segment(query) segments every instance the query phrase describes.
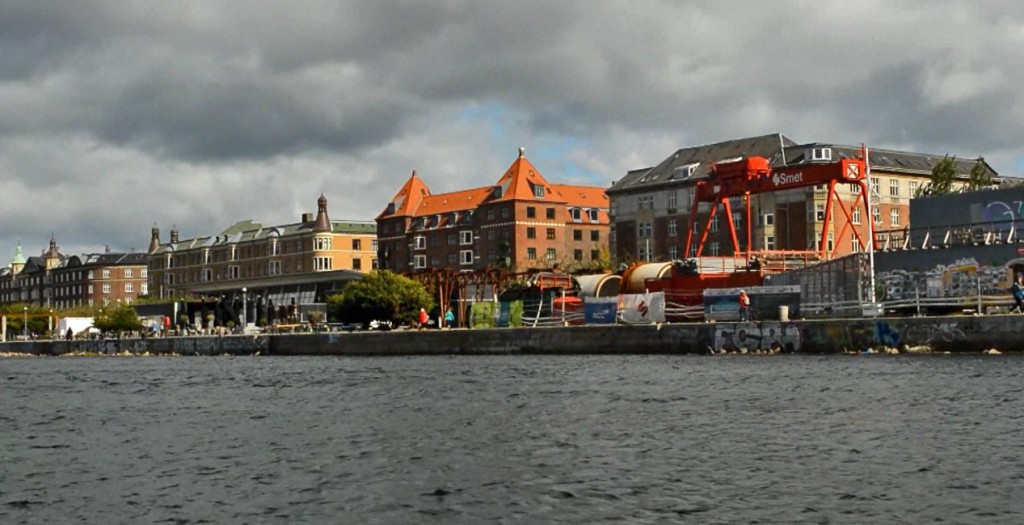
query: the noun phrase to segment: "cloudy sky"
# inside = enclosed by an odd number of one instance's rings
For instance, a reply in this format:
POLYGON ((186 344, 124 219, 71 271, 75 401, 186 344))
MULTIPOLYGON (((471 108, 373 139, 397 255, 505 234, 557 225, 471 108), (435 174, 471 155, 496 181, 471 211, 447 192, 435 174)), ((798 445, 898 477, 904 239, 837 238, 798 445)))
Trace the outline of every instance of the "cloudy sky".
POLYGON ((645 2, 566 1, 154 2, 0 0, 0 265, 7 265, 19 240, 28 255, 40 254, 53 234, 64 253, 145 250, 154 224, 166 239, 173 226, 186 238, 215 234, 242 218, 270 225, 296 222, 302 212, 314 212, 320 192, 327 196, 332 219, 371 220, 415 169, 435 193, 491 184, 515 158, 519 146, 550 181, 606 186, 630 169, 653 165, 682 147, 780 131, 798 142, 820 141, 985 158, 1002 176, 1024 176, 1024 12, 1016 1, 929 0, 645 2))

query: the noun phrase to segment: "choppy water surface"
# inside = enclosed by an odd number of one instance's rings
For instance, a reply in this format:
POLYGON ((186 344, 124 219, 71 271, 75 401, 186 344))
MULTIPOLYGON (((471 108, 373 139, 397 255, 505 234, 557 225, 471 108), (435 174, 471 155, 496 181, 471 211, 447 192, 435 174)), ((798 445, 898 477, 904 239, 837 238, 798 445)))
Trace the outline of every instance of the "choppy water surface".
POLYGON ((905 357, 713 356, 510 356, 504 357, 316 358, 84 358, 0 359, 0 523, 681 523, 926 523, 1024 523, 1024 373, 1024 357, 996 356, 905 357))

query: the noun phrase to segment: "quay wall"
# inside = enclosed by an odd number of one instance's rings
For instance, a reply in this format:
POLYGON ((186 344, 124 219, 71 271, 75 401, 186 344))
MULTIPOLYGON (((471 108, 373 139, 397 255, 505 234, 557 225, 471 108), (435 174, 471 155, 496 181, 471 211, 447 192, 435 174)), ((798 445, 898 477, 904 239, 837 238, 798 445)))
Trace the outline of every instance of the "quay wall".
POLYGON ((897 347, 900 351, 979 352, 994 348, 1002 352, 1024 352, 1024 315, 990 315, 898 318, 690 323, 643 325, 576 326, 548 328, 459 329, 449 330, 402 330, 387 332, 345 332, 119 339, 76 341, 35 341, 2 343, 0 352, 45 355, 90 354, 273 355, 380 355, 567 354, 664 354, 777 349, 784 352, 823 354, 897 347))

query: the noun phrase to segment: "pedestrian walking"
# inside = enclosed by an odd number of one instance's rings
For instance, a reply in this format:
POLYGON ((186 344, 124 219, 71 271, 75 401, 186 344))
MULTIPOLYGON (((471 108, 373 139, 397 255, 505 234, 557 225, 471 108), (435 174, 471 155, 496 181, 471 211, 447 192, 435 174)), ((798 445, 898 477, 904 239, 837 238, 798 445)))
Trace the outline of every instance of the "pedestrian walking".
POLYGON ((750 301, 749 297, 744 290, 740 290, 738 299, 739 307, 739 321, 747 321, 749 318, 749 309, 750 301))
POLYGON ((1024 274, 1018 274, 1016 279, 1011 288, 1012 295, 1015 302, 1015 307, 1010 311, 1020 313, 1024 310, 1024 274))
POLYGON ((419 330, 426 328, 428 320, 428 315, 424 308, 420 308, 419 317, 418 319, 419 323, 419 330))
POLYGON ((452 311, 451 307, 448 307, 444 315, 444 321, 445 327, 450 327, 454 322, 454 315, 452 311))

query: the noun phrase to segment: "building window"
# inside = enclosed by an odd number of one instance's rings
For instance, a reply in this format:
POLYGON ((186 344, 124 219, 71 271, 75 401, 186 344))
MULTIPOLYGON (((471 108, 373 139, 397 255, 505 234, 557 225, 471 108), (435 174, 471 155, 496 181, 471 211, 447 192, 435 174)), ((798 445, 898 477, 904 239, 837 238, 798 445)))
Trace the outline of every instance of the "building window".
POLYGON ((358 251, 361 250, 361 239, 352 239, 352 250, 358 251))
POLYGON ((600 236, 600 232, 597 230, 591 230, 590 235, 590 239, 595 242, 599 242, 600 236))
POLYGON ((676 236, 677 234, 677 221, 674 219, 668 221, 668 235, 671 236, 676 236))
POLYGON ((354 258, 352 262, 352 269, 356 271, 361 271, 362 268, 361 259, 357 258, 354 258))
POLYGON ((437 255, 432 255, 430 259, 431 266, 436 267, 440 265, 440 257, 437 255))
MULTIPOLYGON (((124 277, 127 278, 133 278, 134 273, 132 268, 125 268, 124 271, 124 277)), ((64 277, 66 276, 61 276, 64 277)))
POLYGON ((530 239, 535 239, 536 237, 536 229, 533 227, 528 227, 526 233, 527 238, 530 239))
POLYGON ((859 240, 855 237, 854 236, 851 240, 851 252, 854 253, 859 253, 861 248, 859 240))
POLYGON ((110 277, 110 271, 109 269, 106 269, 102 270, 102 278, 105 279, 109 279, 110 277))
POLYGON ((855 207, 852 212, 851 216, 851 220, 852 224, 861 224, 861 213, 859 207, 855 207))
POLYGON ((527 248, 527 259, 533 260, 537 259, 537 255, 536 248, 530 247, 531 248, 527 248))
POLYGON ((460 245, 471 245, 473 242, 473 234, 472 230, 464 230, 460 232, 460 245))
POLYGON ((599 250, 590 250, 590 256, 591 260, 598 260, 600 256, 599 250))
POLYGON ((536 216, 536 208, 532 206, 530 206, 526 208, 526 214, 527 218, 535 218, 536 216))
POLYGON ((109 294, 111 290, 111 286, 110 283, 103 283, 102 288, 102 293, 105 294, 109 294))
POLYGON ((772 211, 765 211, 762 216, 763 218, 763 225, 770 226, 774 224, 774 215, 772 211))
POLYGON ((581 220, 581 210, 578 208, 572 208, 571 207, 570 212, 571 217, 574 222, 580 222, 581 220))
POLYGON ((140 294, 143 295, 148 295, 148 283, 141 283, 140 286, 140 294))
POLYGON ((875 195, 879 195, 879 179, 876 177, 870 177, 870 192, 875 195))
POLYGON ((815 222, 823 222, 825 219, 825 204, 817 204, 815 210, 815 222))
POLYGON ((678 250, 677 246, 673 245, 670 245, 668 249, 669 259, 674 260, 678 258, 678 250))
POLYGON ((587 212, 589 221, 594 223, 599 222, 599 213, 597 209, 588 209, 587 212))
POLYGON ((832 252, 834 249, 833 233, 829 233, 827 237, 827 248, 828 252, 832 252))
POLYGON ((127 293, 133 293, 134 291, 134 287, 132 282, 128 282, 124 283, 124 292, 127 293))
POLYGON ((900 220, 899 213, 899 209, 892 209, 890 212, 890 220, 891 226, 899 226, 900 220))
POLYGON ((718 256, 720 251, 720 246, 718 241, 714 241, 709 244, 709 256, 718 256))
POLYGON ((573 240, 576 241, 582 241, 583 239, 583 234, 582 230, 577 229, 573 229, 573 240))
POLYGON ((268 261, 268 274, 272 276, 281 274, 281 261, 276 260, 268 261))
POLYGON ((774 250, 775 248, 775 237, 772 235, 766 235, 765 238, 765 249, 768 250, 774 250))
POLYGON ((532 185, 534 196, 537 198, 544 198, 545 195, 544 186, 540 185, 532 185))
POLYGON ((414 249, 421 250, 426 248, 426 236, 414 236, 414 249))
POLYGON ((909 196, 912 198, 916 197, 917 195, 919 183, 918 181, 911 180, 913 181, 909 181, 909 196))
POLYGON ((899 197, 899 180, 894 178, 890 180, 890 189, 889 187, 890 196, 895 197, 899 197))
POLYGON ((553 248, 548 248, 546 251, 546 259, 550 261, 550 260, 554 260, 556 257, 556 250, 553 248))
POLYGON ((508 219, 510 214, 509 209, 508 207, 502 207, 500 210, 500 215, 502 219, 508 219))
POLYGON ((547 228, 546 231, 546 238, 549 240, 555 240, 555 229, 553 228, 547 228))
POLYGON ((325 271, 332 270, 332 257, 315 257, 313 261, 313 271, 325 271))
POLYGON ((742 223, 743 212, 733 212, 732 217, 733 228, 739 228, 742 223))
POLYGON ((204 282, 211 282, 213 279, 212 269, 206 268, 205 267, 202 271, 201 281, 204 282))
POLYGON ((856 183, 851 183, 850 186, 850 193, 854 194, 855 195, 859 195, 860 191, 860 185, 856 183))
POLYGON ((719 215, 716 214, 712 219, 710 227, 710 232, 718 232, 719 230, 719 215))
POLYGON ((582 261, 583 259, 583 250, 579 249, 574 249, 573 254, 573 259, 576 261, 582 261))
POLYGON ((493 208, 491 209, 487 209, 485 214, 486 220, 491 221, 493 221, 495 217, 494 209, 493 208))
POLYGON ((676 209, 678 206, 678 195, 676 191, 669 191, 667 195, 667 207, 670 209, 676 209))
POLYGON ((473 250, 461 250, 460 253, 460 264, 464 265, 468 265, 473 263, 473 250))
POLYGON ((414 258, 414 268, 421 269, 426 267, 426 255, 416 255, 414 258))
POLYGON ((329 237, 315 237, 314 240, 314 249, 318 251, 331 250, 331 244, 332 239, 329 237))
POLYGON ((546 208, 546 218, 549 219, 555 219, 556 215, 556 213, 555 208, 548 207, 550 208, 546 208))
POLYGON ((647 222, 638 222, 638 237, 643 238, 652 237, 652 228, 651 223, 647 222))
POLYGON ((450 265, 456 265, 458 262, 458 254, 455 252, 450 252, 447 256, 447 263, 450 265))
POLYGON ((872 209, 872 214, 873 222, 876 224, 881 224, 882 220, 881 219, 881 215, 880 210, 878 206, 873 206, 872 209))

